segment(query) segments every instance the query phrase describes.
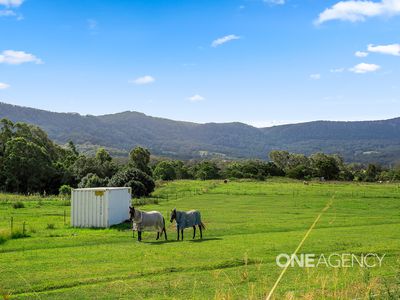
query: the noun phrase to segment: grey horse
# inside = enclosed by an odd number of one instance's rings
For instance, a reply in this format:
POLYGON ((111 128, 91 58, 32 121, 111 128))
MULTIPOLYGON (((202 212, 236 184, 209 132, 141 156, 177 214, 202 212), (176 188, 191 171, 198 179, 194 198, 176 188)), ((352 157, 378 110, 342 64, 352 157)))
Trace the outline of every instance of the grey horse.
POLYGON ((176 221, 177 235, 177 240, 181 239, 180 238, 180 231, 181 233, 181 238, 183 241, 183 230, 186 228, 192 227, 193 229, 193 239, 195 238, 196 234, 196 226, 198 226, 200 233, 200 238, 202 238, 202 230, 205 229, 205 225, 202 223, 201 219, 201 215, 199 211, 195 210, 191 210, 186 212, 184 211, 177 211, 175 207, 171 213, 170 222, 172 223, 174 219, 176 221))
POLYGON ((138 241, 142 241, 142 231, 157 231, 157 237, 156 239, 157 241, 164 231, 165 240, 167 240, 167 235, 165 227, 165 220, 161 213, 157 211, 144 212, 136 209, 132 206, 130 208, 130 219, 133 223, 133 230, 138 230, 138 241))

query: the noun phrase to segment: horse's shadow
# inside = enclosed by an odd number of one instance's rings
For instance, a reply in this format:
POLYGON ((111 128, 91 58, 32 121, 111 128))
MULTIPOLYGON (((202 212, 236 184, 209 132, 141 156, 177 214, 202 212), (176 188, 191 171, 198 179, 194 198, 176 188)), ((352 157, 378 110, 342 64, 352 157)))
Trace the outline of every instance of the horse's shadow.
MULTIPOLYGON (((154 245, 159 245, 171 243, 178 243, 183 241, 179 240, 171 239, 171 240, 164 241, 166 240, 158 241, 142 241, 142 243, 154 245)), ((224 240, 221 238, 205 238, 201 239, 192 239, 184 240, 183 242, 201 243, 204 242, 211 241, 215 241, 224 240)))
POLYGON ((172 240, 164 240, 160 241, 154 240, 156 241, 142 241, 142 243, 147 244, 155 245, 159 245, 173 243, 176 241, 172 240))
POLYGON ((214 237, 215 238, 211 238, 195 239, 187 240, 187 241, 195 243, 198 243, 210 241, 216 241, 223 240, 222 238, 214 237))

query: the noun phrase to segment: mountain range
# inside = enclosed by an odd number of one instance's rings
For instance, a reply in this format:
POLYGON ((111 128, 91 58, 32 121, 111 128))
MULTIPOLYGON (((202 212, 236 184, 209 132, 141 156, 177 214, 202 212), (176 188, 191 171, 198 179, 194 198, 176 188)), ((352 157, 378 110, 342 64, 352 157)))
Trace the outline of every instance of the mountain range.
POLYGON ((347 162, 376 162, 387 165, 400 161, 400 118, 376 121, 358 121, 354 122, 330 121, 318 121, 262 128, 258 128, 238 122, 228 123, 210 123, 202 124, 178 121, 149 116, 139 112, 131 111, 97 116, 72 113, 59 113, 8 104, 0 102, 0 118, 7 118, 15 122, 24 122, 38 125, 48 133, 49 137, 59 144, 64 144, 71 140, 83 151, 92 152, 99 146, 104 146, 115 156, 125 155, 133 147, 139 145, 146 147, 155 155, 184 159, 207 157, 234 158, 256 158, 267 159, 269 151, 276 149, 309 155, 316 152, 337 153, 343 156, 347 162))

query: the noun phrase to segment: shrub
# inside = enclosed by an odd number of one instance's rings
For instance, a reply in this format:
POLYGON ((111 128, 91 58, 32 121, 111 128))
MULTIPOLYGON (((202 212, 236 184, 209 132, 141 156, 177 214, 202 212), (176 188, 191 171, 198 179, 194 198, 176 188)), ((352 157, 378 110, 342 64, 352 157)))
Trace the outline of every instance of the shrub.
POLYGON ((10 239, 10 233, 9 235, 8 231, 3 230, 1 231, 0 232, 0 245, 6 242, 6 241, 10 239))
POLYGON ((142 171, 134 167, 128 167, 121 170, 114 175, 111 179, 109 183, 109 187, 132 187, 132 196, 136 197, 140 197, 147 196, 154 191, 155 185, 154 180, 148 175, 142 171))
POLYGON ((70 197, 71 193, 71 186, 67 185, 62 185, 59 189, 59 195, 65 197, 70 197))
POLYGON ((84 177, 83 177, 81 181, 78 186, 80 188, 86 188, 103 187, 108 185, 108 178, 102 179, 104 178, 100 178, 97 174, 89 173, 84 177))
POLYGON ((11 239, 16 239, 29 237, 31 235, 27 235, 29 234, 22 232, 24 231, 16 230, 12 232, 11 235, 11 239))
POLYGON ((12 207, 15 209, 24 208, 25 206, 23 202, 19 201, 18 201, 14 203, 13 202, 12 207))
POLYGON ((158 163, 154 170, 154 177, 161 180, 167 180, 165 181, 177 179, 177 177, 174 164, 172 161, 162 161, 158 163))
POLYGON ((311 169, 306 166, 302 165, 300 165, 288 170, 287 173, 286 173, 289 178, 298 179, 307 179, 311 177, 312 171, 311 169))
POLYGON ((55 224, 51 223, 49 225, 48 223, 46 229, 52 230, 55 229, 55 224))

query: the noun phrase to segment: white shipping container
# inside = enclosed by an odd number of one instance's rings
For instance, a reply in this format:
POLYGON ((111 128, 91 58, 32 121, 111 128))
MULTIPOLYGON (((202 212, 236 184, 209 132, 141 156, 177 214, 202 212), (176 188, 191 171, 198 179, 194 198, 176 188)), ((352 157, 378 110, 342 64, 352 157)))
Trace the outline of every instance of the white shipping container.
POLYGON ((109 226, 121 223, 129 218, 129 207, 131 203, 131 188, 127 187, 106 187, 102 188, 87 188, 73 189, 71 197, 71 226, 76 227, 109 227, 109 226))

